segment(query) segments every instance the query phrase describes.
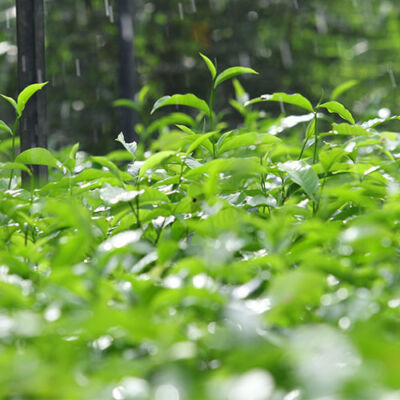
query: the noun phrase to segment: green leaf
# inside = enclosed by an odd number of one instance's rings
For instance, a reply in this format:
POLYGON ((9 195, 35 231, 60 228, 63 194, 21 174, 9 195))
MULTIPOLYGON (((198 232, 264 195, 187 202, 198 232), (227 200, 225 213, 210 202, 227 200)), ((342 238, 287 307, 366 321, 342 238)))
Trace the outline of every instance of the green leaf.
POLYGON ((22 170, 26 172, 31 175, 32 174, 30 170, 25 164, 14 162, 9 162, 2 164, 1 162, 0 167, 0 169, 3 170, 22 170))
POLYGON ((215 130, 214 132, 210 132, 206 134, 199 135, 195 135, 198 136, 191 144, 186 152, 186 156, 187 156, 195 150, 204 142, 208 140, 209 138, 217 133, 215 130))
POLYGON ((153 205, 159 203, 168 203, 170 202, 168 196, 162 192, 156 189, 151 188, 147 188, 143 190, 142 189, 143 195, 142 193, 140 199, 140 203, 143 207, 144 204, 149 204, 153 205))
POLYGON ((216 68, 212 61, 206 56, 201 53, 199 53, 202 58, 206 64, 211 74, 213 80, 215 79, 217 71, 216 72, 216 68))
POLYGON ((69 154, 69 158, 75 159, 77 152, 79 149, 79 143, 75 143, 72 147, 69 154))
POLYGON ((246 92, 238 79, 234 78, 232 82, 234 88, 236 100, 241 104, 248 100, 248 96, 246 92), (244 101, 242 100, 247 99, 244 101))
POLYGON ((193 178, 200 175, 205 174, 210 174, 218 172, 227 171, 231 171, 239 175, 253 175, 259 173, 263 171, 259 161, 259 157, 230 157, 232 158, 223 159, 221 158, 212 160, 204 164, 194 168, 189 171, 185 173, 185 177, 189 178, 193 178))
POLYGON ((13 136, 13 132, 12 130, 4 121, 0 120, 0 131, 3 131, 8 133, 12 136, 13 136))
POLYGON ((184 125, 178 124, 175 125, 181 130, 187 134, 193 136, 191 135, 196 135, 196 133, 191 129, 184 125))
POLYGON ((73 183, 85 182, 89 182, 94 181, 98 179, 105 178, 109 178, 113 176, 111 172, 104 170, 88 168, 89 169, 85 169, 77 175, 75 175, 72 179, 73 183))
POLYGON ((319 180, 317 175, 314 171, 311 166, 302 160, 297 161, 286 161, 288 162, 278 164, 279 170, 286 172, 292 181, 298 184, 306 193, 312 200, 316 199, 316 195, 318 191, 319 185, 319 180))
POLYGON ((259 97, 251 100, 245 104, 246 106, 257 103, 267 101, 272 101, 285 103, 295 105, 311 112, 315 112, 309 100, 300 94, 296 93, 295 94, 277 93, 272 94, 266 94, 259 97))
POLYGON ((176 94, 172 96, 165 96, 161 98, 156 101, 151 112, 152 115, 157 109, 166 106, 179 106, 177 105, 192 107, 209 114, 210 112, 209 108, 206 102, 198 97, 191 93, 186 94, 176 94))
POLYGON ((143 177, 147 170, 153 168, 169 157, 175 154, 175 152, 173 151, 162 151, 153 155, 146 160, 142 166, 139 172, 139 178, 143 177))
POLYGON ((21 116, 29 99, 38 91, 42 89, 48 82, 43 82, 45 83, 39 83, 30 85, 23 90, 19 95, 17 99, 17 107, 16 109, 18 116, 21 116))
POLYGON ((308 139, 309 139, 314 136, 316 128, 316 118, 313 118, 309 123, 306 130, 305 138, 308 139))
POLYGON ((21 153, 16 157, 15 162, 24 164, 29 165, 42 165, 57 168, 59 168, 60 163, 47 149, 39 147, 35 148, 31 148, 21 153))
POLYGON ((115 107, 125 107, 133 109, 137 111, 141 111, 141 106, 130 99, 118 99, 114 101, 113 101, 112 105, 115 107))
POLYGON ((250 68, 242 67, 232 67, 225 70, 217 76, 217 77, 214 84, 214 88, 215 88, 222 83, 227 80, 243 74, 257 74, 259 73, 250 68))
POLYGON ((146 130, 146 134, 149 135, 164 128, 165 127, 170 125, 183 124, 193 126, 195 123, 192 117, 184 113, 176 112, 168 115, 162 118, 157 119, 148 126, 146 130))
POLYGON ((132 156, 134 160, 136 159, 137 145, 138 144, 134 141, 130 143, 128 143, 125 141, 124 134, 121 132, 118 136, 116 140, 117 141, 121 143, 125 148, 132 156))
POLYGON ((339 96, 353 87, 358 84, 358 81, 356 80, 351 80, 346 82, 345 82, 338 86, 334 89, 331 96, 331 100, 334 100, 338 98, 339 96))
POLYGON ((17 105, 16 101, 12 98, 1 94, 0 96, 4 99, 13 107, 16 112, 17 112, 17 105))
POLYGON ((325 284, 323 275, 317 272, 311 271, 293 270, 295 271, 284 272, 273 279, 268 293, 274 306, 278 306, 286 308, 293 306, 302 306, 312 304, 318 304, 324 288, 325 284))
POLYGON ((333 133, 343 135, 363 136, 370 135, 372 134, 360 126, 358 125, 350 125, 346 123, 336 124, 334 124, 336 123, 332 124, 333 129, 333 133))
POLYGON ((67 159, 64 163, 63 166, 68 169, 69 172, 72 173, 75 167, 76 163, 76 154, 79 148, 79 143, 77 143, 73 145, 70 151, 67 159))
POLYGON ((341 103, 334 101, 330 101, 319 105, 318 108, 323 108, 327 109, 330 113, 336 113, 341 117, 352 124, 355 124, 355 121, 352 115, 341 103))
POLYGON ((138 95, 138 100, 139 104, 143 104, 148 96, 150 92, 151 87, 147 84, 148 85, 143 86, 139 92, 138 95))
POLYGON ((100 191, 100 198, 105 202, 109 204, 114 205, 120 202, 130 202, 143 192, 134 190, 127 190, 123 188, 117 186, 113 186, 107 183, 100 191))
POLYGON ((345 156, 346 154, 344 150, 340 148, 331 148, 324 151, 320 151, 319 156, 319 160, 321 165, 326 173, 330 172, 331 168, 345 156))
POLYGON ((95 156, 91 157, 92 162, 93 161, 108 169, 112 174, 122 181, 121 171, 119 169, 113 162, 104 157, 98 156, 95 156))
POLYGON ((227 137, 222 143, 219 148, 218 153, 222 153, 230 150, 246 146, 254 145, 267 144, 271 144, 279 142, 281 140, 277 137, 269 134, 262 133, 264 134, 253 133, 252 132, 248 133, 240 134, 233 136, 227 137))

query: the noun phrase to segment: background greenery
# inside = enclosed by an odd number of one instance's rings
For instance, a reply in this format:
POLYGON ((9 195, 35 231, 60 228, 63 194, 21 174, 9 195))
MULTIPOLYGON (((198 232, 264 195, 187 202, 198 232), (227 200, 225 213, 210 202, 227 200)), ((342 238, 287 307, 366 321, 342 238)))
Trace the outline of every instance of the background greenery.
MULTIPOLYGON (((208 87, 204 83, 207 73, 198 56, 199 51, 217 59, 220 68, 233 65, 250 66, 260 72, 260 79, 254 80, 244 78, 242 82, 252 97, 273 91, 298 92, 316 100, 329 96, 333 88, 349 79, 360 82, 342 100, 360 116, 372 115, 384 107, 394 111, 397 107, 397 82, 399 71, 400 38, 399 21, 400 6, 393 0, 340 0, 330 1, 308 0, 216 0, 205 1, 185 0, 136 0, 135 5, 135 43, 138 62, 138 88, 148 84, 151 88, 142 116, 143 123, 149 124, 148 109, 154 100, 164 94, 193 92, 201 96, 208 96, 208 87)), ((106 14, 104 0, 69 0, 63 1, 45 0, 47 12, 47 55, 49 87, 49 115, 52 147, 79 141, 84 148, 90 148, 103 153, 112 147, 116 123, 116 112, 111 103, 116 99, 117 43, 117 29, 112 17, 106 14), (80 76, 76 75, 79 61, 80 76)), ((16 94, 15 63, 15 19, 6 17, 5 11, 14 5, 12 0, 3 0, 0 9, 0 85, 2 93, 16 94)), ((227 106, 226 98, 232 94, 232 87, 227 83, 216 99, 218 107, 226 107, 230 122, 237 121, 238 114, 227 106)), ((7 115, 8 111, 5 105, 0 105, 0 115, 7 115)), ((115 10, 115 3, 111 0, 107 3, 115 10)))

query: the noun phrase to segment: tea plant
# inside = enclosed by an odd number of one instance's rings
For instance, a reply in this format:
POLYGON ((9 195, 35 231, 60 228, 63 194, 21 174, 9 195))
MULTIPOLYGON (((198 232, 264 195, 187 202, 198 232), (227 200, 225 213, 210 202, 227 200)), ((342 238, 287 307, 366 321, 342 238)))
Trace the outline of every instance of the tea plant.
MULTIPOLYGON (((229 102, 243 117, 243 125, 228 131, 213 109, 213 97, 220 82, 251 70, 236 67, 217 75, 215 65, 203 55, 211 74, 211 94, 208 102, 192 94, 166 96, 155 103, 153 111, 168 105, 188 106, 200 112, 197 118, 187 114, 187 121, 208 119, 208 125, 181 123, 160 135, 150 151, 138 151, 136 143, 126 143, 122 133, 117 138, 124 150, 101 157, 78 151, 78 144, 55 154, 34 148, 0 164, 0 335, 0 397, 7 399, 261 399, 397 399, 400 345, 397 335, 400 292, 398 265, 399 261, 400 217, 398 157, 400 144, 399 133, 387 129, 400 117, 378 118, 356 123, 350 111, 334 99, 315 105, 299 94, 272 93, 250 100, 238 80, 234 80, 236 98, 229 102), (14 179, 9 189, 9 169, 27 169, 30 164, 49 165, 52 179, 47 185, 27 191, 14 179), (271 117, 266 111, 277 102, 307 113, 271 117)), ((7 160, 9 144, 6 139, 0 146, 1 156, 7 160)), ((1 130, 14 137, 16 133, 2 123, 1 130)))

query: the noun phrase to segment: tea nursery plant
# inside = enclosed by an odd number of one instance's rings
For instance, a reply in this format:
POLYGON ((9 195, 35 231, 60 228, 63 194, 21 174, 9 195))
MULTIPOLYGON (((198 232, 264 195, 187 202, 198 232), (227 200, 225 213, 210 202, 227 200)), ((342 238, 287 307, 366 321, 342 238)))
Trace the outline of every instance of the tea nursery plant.
MULTIPOLYGON (((15 157, 16 129, 1 121, 0 212, 0 398, 8 399, 247 399, 398 399, 400 343, 399 338, 400 277, 399 272, 399 133, 385 129, 400 117, 378 118, 356 123, 350 111, 334 99, 315 105, 300 94, 273 93, 250 100, 238 80, 233 80, 236 97, 229 102, 243 117, 243 124, 230 132, 213 108, 213 97, 220 83, 253 70, 236 67, 217 74, 215 65, 206 56, 202 56, 211 74, 211 93, 208 102, 192 94, 175 95, 157 100, 152 111, 175 105, 193 107, 200 115, 163 132, 152 146, 154 152, 138 152, 136 143, 126 143, 122 133, 117 138, 125 152, 114 152, 106 156, 91 156, 74 146, 55 154, 43 149, 31 149, 15 157), (28 170, 30 164, 43 164, 52 168, 51 181, 40 188, 22 189, 12 170, 28 170), (273 118, 266 112, 276 101, 286 108, 304 112, 273 118)), ((33 94, 38 85, 24 92, 33 94)))

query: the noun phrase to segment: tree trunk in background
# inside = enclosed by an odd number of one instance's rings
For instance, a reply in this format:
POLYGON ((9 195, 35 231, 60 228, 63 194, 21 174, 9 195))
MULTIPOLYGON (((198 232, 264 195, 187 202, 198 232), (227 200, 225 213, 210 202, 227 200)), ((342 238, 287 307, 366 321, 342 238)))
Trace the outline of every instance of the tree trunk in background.
MULTIPOLYGON (((119 32, 119 69, 118 78, 119 92, 118 94, 120 98, 133 100, 136 89, 136 65, 133 44, 134 33, 133 26, 133 0, 117 0, 117 5, 119 32)), ((124 133, 126 141, 137 141, 138 138, 133 128, 137 122, 137 113, 133 109, 126 107, 119 107, 119 128, 124 133)))
MULTIPOLYGON (((18 86, 20 91, 30 84, 44 82, 45 76, 45 50, 44 11, 43 0, 16 0, 17 18, 18 71, 18 86)), ((41 90, 31 98, 27 104, 20 122, 20 143, 21 152, 33 147, 47 147, 46 101, 45 91, 41 90)), ((34 165, 33 168, 35 180, 42 182, 47 180, 48 172, 47 167, 34 165)), ((27 174, 23 172, 22 177, 23 185, 27 186, 30 180, 27 174)))

